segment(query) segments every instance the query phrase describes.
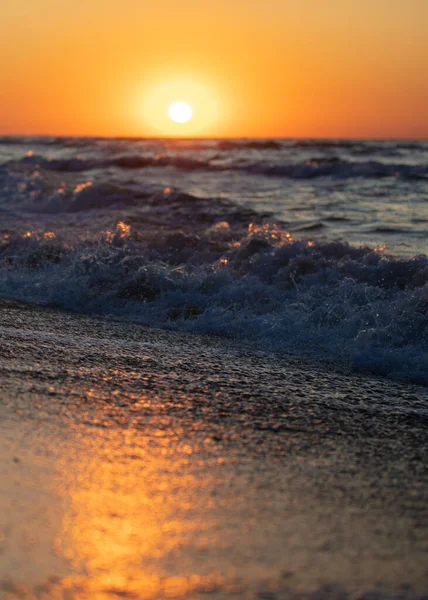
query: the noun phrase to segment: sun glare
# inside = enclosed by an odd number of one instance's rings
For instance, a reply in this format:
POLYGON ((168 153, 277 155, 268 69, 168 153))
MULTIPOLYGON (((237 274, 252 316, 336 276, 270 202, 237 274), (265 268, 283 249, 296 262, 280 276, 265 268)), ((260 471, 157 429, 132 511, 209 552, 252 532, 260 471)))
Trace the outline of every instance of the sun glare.
POLYGON ((172 120, 177 123, 185 123, 189 121, 192 117, 193 113, 192 109, 188 103, 184 102, 174 102, 169 106, 168 110, 168 114, 171 119, 172 120))
POLYGON ((147 128, 151 134, 169 137, 188 137, 214 134, 219 114, 220 105, 218 97, 218 90, 213 89, 202 77, 200 83, 188 78, 171 78, 166 76, 163 80, 159 80, 140 92, 135 94, 135 112, 143 117, 147 128))

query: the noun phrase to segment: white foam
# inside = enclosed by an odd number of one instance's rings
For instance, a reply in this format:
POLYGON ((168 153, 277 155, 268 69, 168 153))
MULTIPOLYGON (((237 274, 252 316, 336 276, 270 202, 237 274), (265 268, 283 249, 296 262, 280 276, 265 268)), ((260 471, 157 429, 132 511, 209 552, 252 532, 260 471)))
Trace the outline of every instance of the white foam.
POLYGON ((153 246, 134 241, 120 229, 109 237, 69 247, 56 238, 17 236, 3 245, 0 267, 0 294, 17 299, 55 305, 69 309, 113 316, 140 323, 233 337, 263 350, 334 360, 351 367, 428 385, 428 258, 421 256, 411 260, 396 260, 366 249, 356 249, 342 243, 312 244, 272 237, 272 231, 265 228, 250 235, 226 249, 214 230, 205 237, 190 237, 180 233, 159 238, 153 246))

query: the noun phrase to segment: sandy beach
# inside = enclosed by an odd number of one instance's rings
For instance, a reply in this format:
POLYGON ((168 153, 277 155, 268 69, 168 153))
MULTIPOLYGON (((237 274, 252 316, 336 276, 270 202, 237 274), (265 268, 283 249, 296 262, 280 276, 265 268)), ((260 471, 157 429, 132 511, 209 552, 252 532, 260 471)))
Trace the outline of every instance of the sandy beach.
POLYGON ((0 306, 1 433, 0 534, 0 598, 8 599, 206 598, 349 598, 418 598, 428 591, 427 427, 427 388, 333 371, 331 367, 240 351, 230 342, 119 323, 2 300, 0 306))

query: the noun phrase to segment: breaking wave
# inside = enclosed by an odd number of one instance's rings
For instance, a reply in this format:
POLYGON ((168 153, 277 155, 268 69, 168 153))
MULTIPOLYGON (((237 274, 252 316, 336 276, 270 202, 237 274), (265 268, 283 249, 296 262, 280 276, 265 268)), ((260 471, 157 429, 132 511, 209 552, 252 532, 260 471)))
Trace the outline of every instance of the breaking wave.
POLYGON ((285 230, 273 225, 250 225, 245 232, 235 230, 224 220, 197 232, 165 231, 141 232, 131 224, 119 221, 115 229, 72 243, 49 231, 0 236, 0 293, 9 298, 52 305, 76 311, 94 313, 138 323, 230 337, 263 351, 332 360, 346 367, 428 385, 428 257, 420 256, 410 260, 400 260, 385 256, 381 250, 354 248, 345 243, 318 243, 294 239, 285 230))

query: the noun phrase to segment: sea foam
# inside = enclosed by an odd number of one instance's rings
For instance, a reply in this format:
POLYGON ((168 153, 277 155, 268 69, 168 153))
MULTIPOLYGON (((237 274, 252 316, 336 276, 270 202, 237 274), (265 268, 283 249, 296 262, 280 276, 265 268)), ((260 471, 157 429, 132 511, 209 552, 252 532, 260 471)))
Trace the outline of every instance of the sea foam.
POLYGON ((9 236, 0 246, 0 294, 17 299, 57 306, 76 311, 91 312, 143 324, 231 337, 260 350, 331 360, 348 367, 428 385, 428 259, 424 255, 410 260, 398 260, 383 255, 382 251, 351 247, 345 243, 319 243, 293 240, 288 233, 275 226, 254 226, 238 241, 224 222, 198 236, 175 232, 143 239, 133 235, 129 225, 119 222, 116 230, 103 233, 98 239, 83 240, 74 245, 63 241, 48 232, 9 236))

